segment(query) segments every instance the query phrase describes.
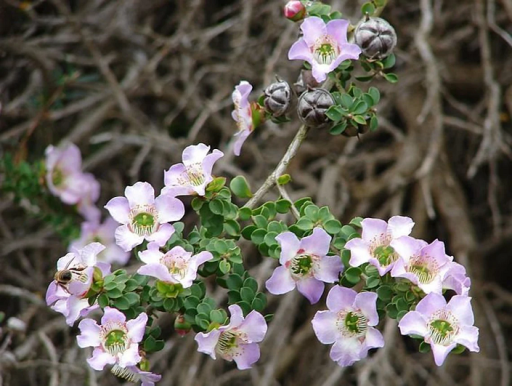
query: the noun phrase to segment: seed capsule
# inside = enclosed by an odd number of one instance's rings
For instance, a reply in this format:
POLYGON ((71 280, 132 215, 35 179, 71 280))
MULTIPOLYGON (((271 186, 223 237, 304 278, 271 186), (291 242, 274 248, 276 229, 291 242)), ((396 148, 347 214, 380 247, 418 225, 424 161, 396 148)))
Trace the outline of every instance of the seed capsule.
POLYGON ((362 50, 363 54, 369 58, 382 59, 390 55, 397 43, 397 37, 394 28, 385 20, 381 18, 368 17, 359 22, 354 34, 355 42, 362 50))
POLYGON ((289 85, 286 81, 278 80, 279 81, 273 83, 267 87, 264 91, 265 98, 264 99, 264 104, 267 111, 271 113, 274 117, 278 117, 284 115, 288 109, 290 104, 291 94, 291 90, 289 85))
POLYGON ((335 100, 329 92, 323 89, 314 89, 316 90, 307 91, 302 94, 299 99, 297 108, 299 117, 308 127, 318 128, 330 126, 330 121, 324 112, 331 106, 335 104, 335 100))

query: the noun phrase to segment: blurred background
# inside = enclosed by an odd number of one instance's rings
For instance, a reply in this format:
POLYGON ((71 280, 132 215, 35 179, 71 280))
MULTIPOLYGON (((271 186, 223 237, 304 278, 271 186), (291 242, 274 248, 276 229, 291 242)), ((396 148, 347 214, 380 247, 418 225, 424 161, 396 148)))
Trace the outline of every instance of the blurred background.
MULTIPOLYGON (((381 89, 378 130, 358 138, 332 137, 327 131, 312 130, 288 170, 293 179, 288 190, 293 199, 309 195, 319 205, 327 205, 343 224, 355 216, 387 218, 397 214, 411 216, 416 224, 412 235, 430 241, 438 238, 446 243, 448 253, 468 268, 477 326, 480 330, 480 354, 450 355, 442 369, 435 366, 431 354, 418 354, 416 343, 399 335, 395 320, 381 322, 387 345, 351 368, 339 368, 328 356, 329 348, 317 342, 309 321, 322 304, 312 306, 295 292, 279 297, 269 296, 269 310, 276 315, 262 347, 262 359, 249 371, 237 371, 235 365, 200 354, 191 334, 181 339, 172 329, 173 319, 167 315, 158 320, 167 341, 165 349, 151 357, 153 371, 163 374, 161 385, 511 385, 512 292, 512 0, 390 0, 381 15, 395 27, 398 37, 396 72, 401 80, 395 86, 380 80, 374 83, 381 89)), ((298 36, 298 26, 282 17, 283 0, 70 0, 32 1, 0 0, 0 154, 34 162, 43 158, 46 146, 64 141, 75 142, 83 152, 84 168, 101 182, 100 207, 135 181, 149 181, 158 191, 163 185, 163 170, 180 161, 182 149, 200 141, 227 153, 213 171, 223 176, 245 175, 256 190, 281 158, 299 126, 298 118, 280 127, 267 122, 248 139, 239 158, 232 156, 231 138, 237 128, 231 116, 231 92, 241 79, 253 83, 255 98, 277 75, 293 84, 297 79, 301 63, 287 61, 287 52, 298 36)), ((43 295, 53 276, 57 259, 66 253, 66 244, 54 228, 34 215, 40 210, 3 192, 0 201, 0 309, 6 316, 0 327, 0 385, 117 385, 123 383, 108 372, 93 372, 85 362, 90 352, 76 347, 77 328, 68 328, 63 317, 46 306, 43 295)), ((251 245, 242 243, 244 258, 261 285, 270 275, 275 263, 261 257, 251 245)), ((325 0, 354 24, 359 20, 362 0, 325 0)), ((183 220, 192 225, 197 219, 192 211, 183 220)))

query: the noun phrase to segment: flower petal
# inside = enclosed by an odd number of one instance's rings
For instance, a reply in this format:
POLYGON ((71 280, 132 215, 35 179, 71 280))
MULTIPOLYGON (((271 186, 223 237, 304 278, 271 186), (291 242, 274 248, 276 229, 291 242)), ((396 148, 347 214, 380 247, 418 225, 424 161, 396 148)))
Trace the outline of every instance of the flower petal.
POLYGON ((384 343, 384 338, 380 331, 375 328, 369 328, 367 331, 365 340, 363 344, 364 344, 366 350, 373 348, 377 348, 384 347, 385 341, 384 343))
POLYGON ((101 342, 99 337, 101 329, 95 321, 91 319, 84 319, 79 323, 78 327, 82 333, 77 336, 77 342, 78 346, 82 348, 87 347, 95 347, 100 346, 101 342))
POLYGON ((315 227, 312 234, 309 236, 302 238, 300 242, 300 249, 304 249, 305 252, 319 256, 325 256, 329 252, 330 244, 332 238, 325 230, 319 227, 315 227))
POLYGON ((151 263, 140 267, 137 271, 138 274, 143 275, 154 277, 164 282, 172 283, 177 284, 178 282, 170 273, 168 269, 163 265, 159 263, 151 263))
POLYGON ((477 352, 481 351, 478 345, 479 330, 477 327, 471 326, 461 326, 458 334, 454 338, 454 342, 466 346, 470 351, 477 352))
POLYGON ((326 304, 330 311, 337 312, 346 308, 352 307, 357 296, 357 292, 349 288, 342 287, 337 285, 332 288, 327 295, 326 304))
POLYGON ((128 336, 132 342, 139 343, 142 339, 144 335, 145 329, 148 319, 147 313, 142 313, 135 319, 129 320, 126 324, 128 331, 128 336))
POLYGON ((140 260, 146 264, 159 264, 161 259, 164 255, 165 254, 160 251, 160 248, 158 244, 153 242, 148 244, 147 248, 145 251, 139 252, 139 256, 140 260))
POLYGON ((202 143, 195 145, 191 145, 185 148, 182 155, 183 165, 191 165, 197 163, 202 163, 209 151, 211 147, 202 143))
POLYGON ((211 154, 207 155, 204 160, 202 165, 203 167, 204 174, 209 177, 211 177, 213 166, 217 160, 218 160, 224 156, 224 154, 221 150, 214 149, 211 154))
MULTIPOLYGON (((370 218, 366 218, 361 222, 362 228, 362 239, 366 241, 371 241, 376 238, 380 238, 381 235, 385 235, 387 233, 388 225, 385 221, 378 219, 370 218)), ((352 239, 355 240, 357 239, 352 239)))
POLYGON ((186 169, 185 165, 182 163, 177 163, 179 164, 172 165, 168 171, 164 171, 164 183, 166 187, 175 186, 185 185, 189 185, 190 183, 186 169))
POLYGON ((118 362, 121 367, 132 366, 133 366, 140 362, 142 358, 141 357, 139 353, 138 345, 136 344, 131 344, 130 347, 121 354, 118 362))
POLYGON ((411 233, 414 223, 411 218, 402 216, 394 216, 389 219, 388 224, 388 230, 391 232, 392 238, 397 238, 403 236, 409 235, 411 233))
POLYGON ((402 335, 414 335, 427 336, 428 332, 427 322, 421 313, 416 311, 410 311, 401 319, 398 326, 400 330, 402 335))
POLYGON ((198 344, 198 351, 210 355, 214 359, 216 359, 216 352, 215 348, 218 342, 221 333, 218 329, 214 329, 208 333, 197 333, 194 339, 198 344))
POLYGON ((446 346, 435 344, 431 344, 431 348, 434 356, 434 360, 437 366, 441 366, 444 362, 446 358, 450 351, 451 351, 456 347, 456 343, 453 343, 447 346, 446 346))
POLYGON ((413 256, 419 256, 421 252, 422 248, 426 247, 427 243, 423 240, 419 240, 409 236, 403 236, 398 238, 391 241, 390 245, 401 258, 407 263, 408 263, 413 256))
POLYGON ((126 187, 125 191, 125 195, 131 208, 137 205, 153 205, 155 200, 154 191, 153 187, 149 183, 145 182, 138 182, 131 186, 126 187))
POLYGON ((376 307, 377 298, 377 294, 373 292, 362 292, 357 294, 354 302, 354 306, 360 309, 365 317, 368 319, 368 325, 373 326, 378 325, 379 319, 376 307))
POLYGON ((448 303, 446 308, 452 311, 456 315, 458 320, 463 324, 468 325, 474 325, 474 316, 473 311, 471 305, 471 297, 457 295, 452 297, 448 303))
POLYGON ((260 350, 258 344, 254 343, 248 344, 241 344, 235 349, 232 350, 240 355, 235 354, 233 359, 237 365, 237 368, 240 370, 251 368, 252 364, 258 361, 260 357, 260 350))
POLYGON ((160 224, 179 220, 184 216, 185 210, 183 203, 178 199, 170 195, 165 195, 165 194, 157 197, 155 201, 155 205, 158 212, 158 220, 160 224))
POLYGON ((302 30, 303 34, 303 38, 306 42, 308 46, 313 46, 320 37, 327 34, 326 24, 321 18, 314 16, 313 17, 309 17, 305 19, 301 25, 300 29, 302 30))
POLYGON ((235 134, 236 139, 234 144, 234 148, 233 148, 235 156, 239 156, 241 152, 241 149, 245 141, 251 133, 252 131, 253 130, 250 129, 246 130, 240 131, 235 134))
POLYGON ((130 211, 130 207, 128 201, 125 197, 115 197, 110 200, 105 206, 105 207, 109 212, 112 217, 119 223, 123 224, 127 224, 130 222, 129 215, 130 211))
POLYGON ((351 257, 349 263, 351 266, 356 267, 368 262, 373 258, 370 252, 370 247, 368 242, 360 238, 355 238, 345 243, 345 249, 351 250, 351 257))
POLYGON ((230 313, 230 322, 227 328, 239 327, 243 322, 244 320, 243 312, 240 306, 235 304, 228 307, 228 309, 230 313))
POLYGON ((114 308, 108 306, 104 308, 104 314, 101 319, 101 325, 104 325, 110 322, 117 322, 123 324, 126 322, 126 316, 118 310, 114 308))
POLYGON ((253 310, 247 316, 243 322, 239 325, 238 330, 244 332, 246 335, 248 343, 258 342, 262 341, 267 331, 267 324, 263 316, 257 311, 253 310))
POLYGON ((299 240, 296 235, 291 232, 284 232, 275 237, 276 241, 280 244, 281 248, 281 252, 279 262, 283 265, 297 255, 297 253, 301 246, 301 242, 299 240))
POLYGON ((361 352, 362 346, 356 338, 346 338, 336 341, 332 347, 330 354, 331 359, 337 362, 339 366, 345 367, 351 365, 367 355, 361 356, 361 352))
POLYGON ((94 349, 94 350, 91 358, 87 359, 88 364, 95 370, 100 371, 108 364, 112 364, 116 363, 116 358, 105 352, 100 348, 99 348, 94 349))
POLYGON ((160 225, 157 231, 150 235, 145 237, 147 239, 146 240, 154 242, 160 246, 162 246, 166 244, 166 243, 175 231, 174 227, 170 224, 169 223, 165 223, 160 225))
POLYGON ((343 265, 339 256, 325 256, 321 258, 314 273, 314 277, 319 280, 328 283, 333 283, 338 281, 340 272, 343 270, 343 265))
POLYGON ((125 252, 131 251, 135 246, 139 245, 144 241, 144 237, 136 235, 136 234, 130 231, 127 225, 122 225, 117 228, 115 232, 115 236, 116 244, 120 246, 125 252))
POLYGON ((271 294, 278 295, 286 293, 294 289, 296 284, 287 268, 283 266, 278 266, 274 271, 272 275, 266 282, 266 288, 271 294))
POLYGON ((440 309, 445 308, 446 304, 446 300, 442 295, 434 293, 430 293, 421 300, 416 307, 416 311, 421 313, 427 318, 435 312, 440 309))
POLYGON ((298 291, 302 294, 309 300, 312 305, 318 302, 323 293, 325 286, 323 282, 319 281, 313 277, 302 280, 297 281, 297 287, 298 291))
POLYGON ((310 50, 305 40, 302 38, 296 42, 292 45, 288 53, 288 60, 303 60, 313 64, 313 58, 310 50))
POLYGON ((334 38, 339 45, 346 44, 347 42, 347 32, 349 21, 344 19, 335 19, 337 20, 332 20, 327 23, 326 28, 327 34, 334 38))
POLYGON ((331 344, 335 342, 339 337, 339 333, 337 329, 338 318, 336 312, 326 311, 318 311, 312 320, 313 329, 319 341, 324 344, 331 344))

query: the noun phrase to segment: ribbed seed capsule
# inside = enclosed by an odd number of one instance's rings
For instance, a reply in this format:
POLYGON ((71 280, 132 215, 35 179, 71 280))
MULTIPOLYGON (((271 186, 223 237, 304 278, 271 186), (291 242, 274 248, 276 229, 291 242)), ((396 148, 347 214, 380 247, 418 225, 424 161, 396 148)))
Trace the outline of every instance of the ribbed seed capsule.
POLYGON ((335 100, 329 92, 323 89, 314 89, 316 90, 307 91, 302 94, 299 99, 297 108, 299 117, 307 126, 315 128, 325 127, 329 125, 331 122, 325 113, 329 107, 335 104, 335 100))
POLYGON ((278 117, 285 114, 290 105, 291 94, 291 90, 289 85, 286 81, 278 80, 279 81, 273 83, 267 87, 264 91, 265 98, 264 99, 264 104, 267 111, 271 113, 274 117, 278 117))
POLYGON ((355 31, 354 35, 355 43, 361 48, 364 55, 370 58, 379 59, 383 59, 391 54, 397 42, 397 37, 394 28, 385 20, 381 18, 368 17, 360 21, 355 31))

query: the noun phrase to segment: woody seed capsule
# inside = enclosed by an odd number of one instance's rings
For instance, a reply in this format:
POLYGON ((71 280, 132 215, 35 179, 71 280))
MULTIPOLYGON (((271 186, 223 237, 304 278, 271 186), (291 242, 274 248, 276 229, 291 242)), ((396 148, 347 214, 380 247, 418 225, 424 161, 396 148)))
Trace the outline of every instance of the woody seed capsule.
POLYGON ((267 87, 264 91, 265 98, 264 99, 264 104, 267 111, 271 113, 275 117, 279 117, 286 113, 290 103, 291 91, 289 84, 285 81, 279 80, 273 83, 267 87))
POLYGON ((369 58, 376 59, 382 59, 390 55, 397 43, 397 37, 394 28, 385 20, 381 18, 368 17, 360 21, 355 31, 354 36, 355 42, 362 50, 363 54, 369 58))
POLYGON ((329 107, 335 104, 335 100, 329 92, 323 89, 314 89, 316 90, 307 91, 302 94, 299 99, 297 108, 299 117, 303 123, 310 127, 317 128, 329 126, 330 121, 325 113, 329 107))

